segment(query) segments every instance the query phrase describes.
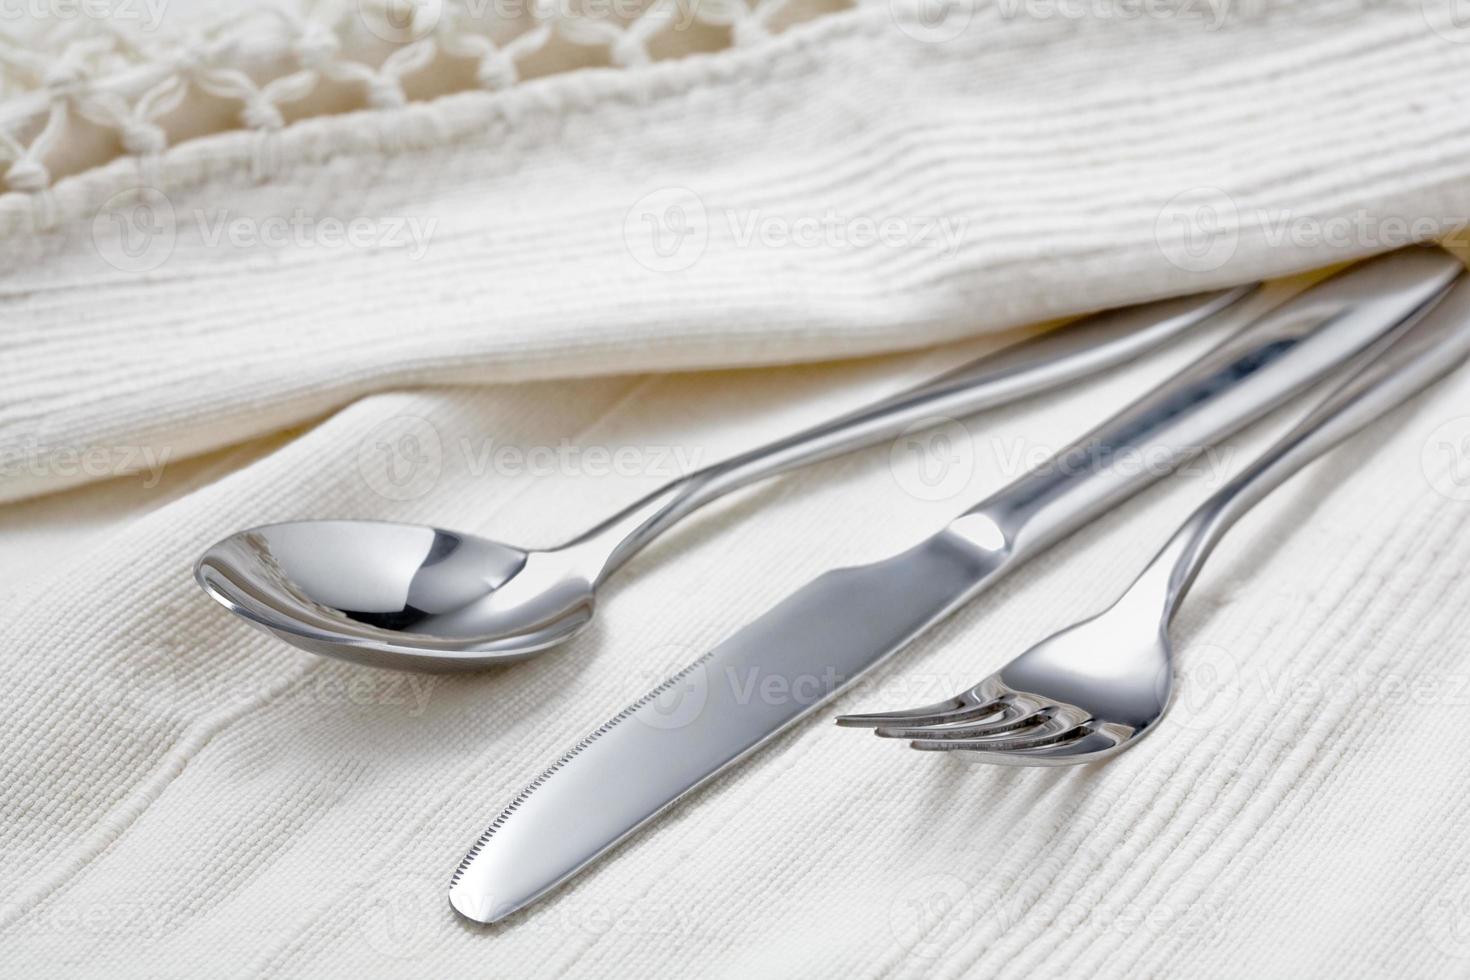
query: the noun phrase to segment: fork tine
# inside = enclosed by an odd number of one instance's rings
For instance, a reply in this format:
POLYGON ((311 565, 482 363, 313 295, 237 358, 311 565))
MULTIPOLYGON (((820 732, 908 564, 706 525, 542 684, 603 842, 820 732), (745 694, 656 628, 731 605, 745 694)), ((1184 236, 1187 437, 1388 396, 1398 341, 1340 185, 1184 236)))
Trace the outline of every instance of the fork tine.
POLYGON ((1045 706, 1022 696, 1007 705, 1007 710, 998 718, 977 724, 965 723, 943 726, 882 727, 875 732, 881 737, 890 738, 963 742, 1005 737, 1014 738, 1056 725, 1053 720, 1057 710, 1051 706, 1045 706))
POLYGON ((1095 730, 1070 738, 1039 747, 1010 750, 984 749, 971 751, 974 759, 988 764, 1029 767, 1070 765, 1097 761, 1112 755, 1130 741, 1130 736, 1107 725, 1099 725, 1095 730))
POLYGON ((1068 719, 1051 715, 1041 724, 1018 733, 1003 733, 987 737, 969 738, 934 738, 931 733, 911 741, 912 748, 922 751, 939 751, 962 750, 977 752, 984 756, 1003 755, 1033 757, 1039 753, 1054 752, 1062 749, 1075 750, 1077 743, 1099 733, 1096 719, 1089 718, 1079 723, 1075 718, 1068 719))
POLYGON ((1011 702, 1011 695, 985 682, 954 697, 925 706, 892 712, 842 715, 835 720, 838 725, 844 727, 886 728, 905 725, 924 726, 955 723, 987 718, 1005 709, 1011 702))
POLYGON ((987 759, 993 756, 1032 761, 1049 757, 1062 758, 1074 758, 1101 753, 1113 749, 1127 741, 1127 737, 1106 730, 1101 726, 1092 730, 1078 733, 1077 737, 1040 746, 1017 750, 985 751, 978 753, 987 759))

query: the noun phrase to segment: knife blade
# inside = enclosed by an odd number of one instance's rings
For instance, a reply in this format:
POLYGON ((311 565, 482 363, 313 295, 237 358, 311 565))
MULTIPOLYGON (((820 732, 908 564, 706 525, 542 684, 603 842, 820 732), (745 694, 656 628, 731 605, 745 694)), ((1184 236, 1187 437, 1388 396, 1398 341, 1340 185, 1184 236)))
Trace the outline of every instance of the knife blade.
POLYGON ((873 564, 825 572, 579 741, 512 800, 467 853, 450 881, 449 902, 462 915, 477 922, 497 922, 554 889, 690 792, 755 750, 1035 554, 1231 432, 1236 431, 1343 364, 1388 342, 1434 304, 1465 270, 1456 259, 1439 250, 1408 249, 1364 263, 1328 279, 1250 324, 1160 387, 913 548, 873 564), (1149 468, 1121 465, 1135 453, 1155 461, 1149 468), (676 693, 680 706, 670 713, 659 702, 676 693))
POLYGON ((476 921, 495 922, 560 884, 687 791, 735 761, 822 702, 848 680, 902 646, 961 601, 970 589, 993 580, 1009 568, 1006 559, 976 551, 951 534, 943 533, 904 553, 872 565, 826 572, 578 742, 513 801, 473 847, 454 876, 449 897, 456 910, 476 921), (893 575, 912 577, 913 589, 895 590, 893 575), (671 693, 678 700, 672 708, 659 702, 671 693), (802 651, 823 650, 820 658, 802 657, 802 651))

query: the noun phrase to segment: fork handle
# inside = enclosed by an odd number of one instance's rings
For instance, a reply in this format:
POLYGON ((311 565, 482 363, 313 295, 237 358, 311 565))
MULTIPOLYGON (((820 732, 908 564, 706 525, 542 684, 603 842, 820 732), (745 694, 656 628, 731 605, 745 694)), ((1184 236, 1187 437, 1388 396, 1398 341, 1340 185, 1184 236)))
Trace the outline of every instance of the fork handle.
POLYGON ((1144 601, 1155 603, 1162 599, 1165 623, 1169 622, 1216 544, 1241 516, 1312 460, 1452 372, 1470 357, 1470 284, 1463 279, 1435 309, 1405 332, 1388 339, 1386 351, 1376 350, 1363 356, 1365 363, 1256 460, 1194 511, 1140 576, 1128 594, 1142 593, 1144 601))
POLYGON ((1316 285, 1239 331, 1164 385, 1147 394, 1043 464, 953 521, 949 529, 987 551, 1038 552, 1210 446, 1281 404, 1284 400, 1396 334, 1440 299, 1466 268, 1443 249, 1410 247, 1358 264, 1316 285))
POLYGON ((897 394, 682 477, 644 497, 562 547, 586 547, 595 557, 595 579, 606 577, 672 525, 717 498, 762 479, 896 437, 913 426, 970 414, 1028 396, 1136 359, 1235 306, 1258 290, 1258 283, 1096 313, 1074 323, 982 357, 897 394))

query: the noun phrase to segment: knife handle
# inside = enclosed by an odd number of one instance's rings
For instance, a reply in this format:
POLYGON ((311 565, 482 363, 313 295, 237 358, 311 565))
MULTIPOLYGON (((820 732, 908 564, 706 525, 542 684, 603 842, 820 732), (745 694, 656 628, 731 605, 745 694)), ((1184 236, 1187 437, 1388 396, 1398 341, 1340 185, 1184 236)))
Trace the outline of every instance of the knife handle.
POLYGON ((966 415, 1023 398, 1136 359, 1235 306, 1258 290, 1259 282, 1228 289, 1158 301, 1094 314, 1074 323, 982 357, 897 394, 682 477, 658 489, 563 547, 585 548, 597 556, 597 581, 610 574, 664 531, 695 510, 752 482, 897 437, 913 426, 966 415))
POLYGON ((1143 396, 1024 476, 956 518, 948 529, 987 551, 1041 550, 1268 412, 1345 363, 1390 342, 1436 304, 1466 271, 1461 261, 1440 248, 1410 247, 1358 264, 1327 279, 1241 329, 1163 385, 1143 396))
POLYGON ((1164 622, 1171 620, 1212 550, 1240 517, 1316 458, 1441 380, 1470 358, 1470 277, 1463 277, 1457 286, 1407 333, 1395 338, 1386 353, 1366 355, 1354 372, 1261 455, 1194 511, 1129 589, 1130 594, 1144 591, 1164 612, 1164 622))

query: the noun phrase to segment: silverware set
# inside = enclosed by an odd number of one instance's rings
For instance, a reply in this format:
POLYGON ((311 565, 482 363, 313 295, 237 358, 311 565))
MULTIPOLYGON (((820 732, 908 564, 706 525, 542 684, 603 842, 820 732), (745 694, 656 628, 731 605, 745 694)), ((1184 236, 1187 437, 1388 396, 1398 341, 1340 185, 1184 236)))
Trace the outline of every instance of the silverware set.
MULTIPOLYGON (((691 791, 737 762, 1029 559, 1316 383, 1338 374, 1347 378, 1256 460, 1191 514, 1122 595, 1104 611, 1039 643, 969 689, 935 706, 837 719, 924 750, 966 750, 981 760, 1009 765, 1054 766, 1098 761, 1126 749, 1158 726, 1175 689, 1168 625, 1215 545, 1243 514, 1310 461, 1446 375, 1470 356, 1470 287, 1460 260, 1438 249, 1411 247, 1342 271, 1229 332, 1213 349, 1031 471, 957 516, 938 532, 887 560, 823 573, 586 736, 530 783, 489 825, 453 874, 448 896, 454 908, 473 921, 496 922, 549 892, 691 791), (699 710, 676 726, 659 718, 658 698, 676 687, 697 690, 699 710), (749 697, 755 689, 787 692, 779 697, 749 697)), ((1190 331, 1217 328, 1257 287, 1251 286, 1105 313, 960 368, 926 384, 673 482, 557 548, 535 552, 436 528, 358 521, 297 522, 244 530, 208 549, 195 572, 208 594, 257 626, 309 651, 376 666, 418 670, 461 670, 524 658, 575 635, 591 621, 596 587, 657 535, 715 498, 759 479, 892 438, 925 419, 972 414, 1123 363, 1190 331)))
POLYGON ((675 480, 558 547, 532 551, 438 528, 368 521, 305 521, 248 529, 212 546, 196 564, 196 579, 213 597, 244 618, 311 652, 381 667, 439 671, 475 669, 526 658, 573 637, 591 622, 596 588, 641 549, 698 508, 758 480, 894 438, 913 425, 1001 405, 1126 362, 1208 322, 1255 292, 1255 285, 1105 313, 962 366, 919 387, 675 480))

